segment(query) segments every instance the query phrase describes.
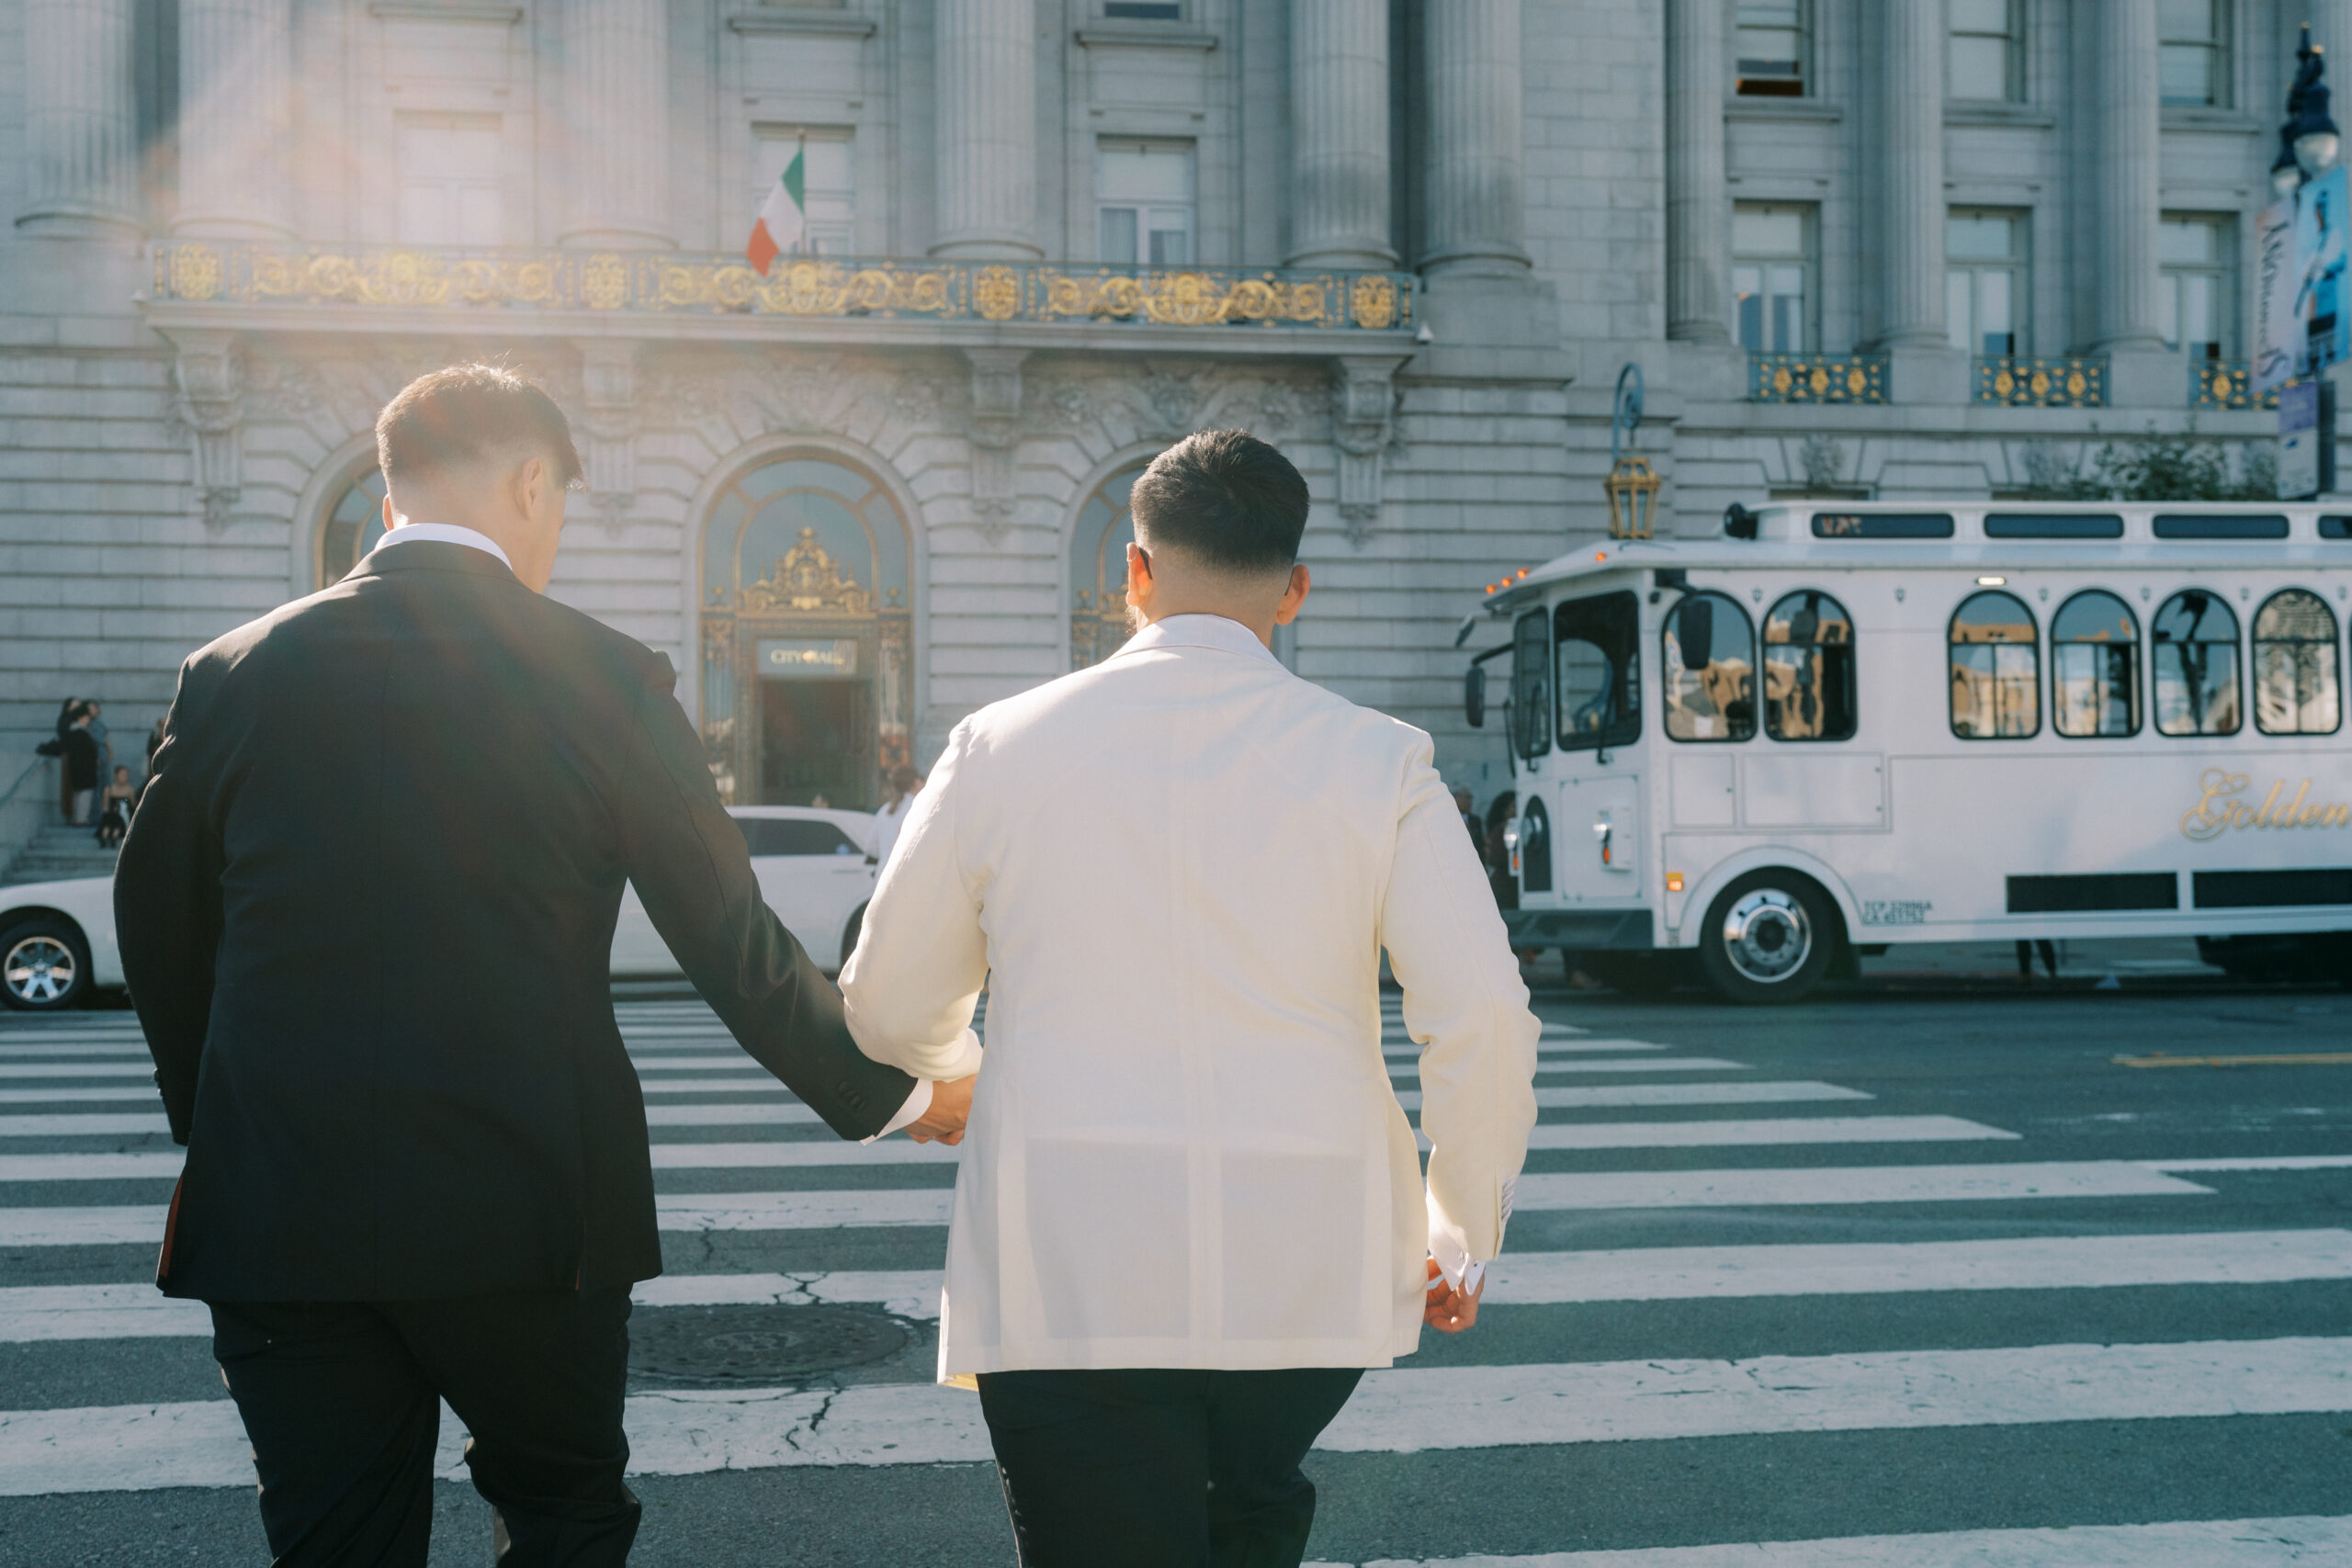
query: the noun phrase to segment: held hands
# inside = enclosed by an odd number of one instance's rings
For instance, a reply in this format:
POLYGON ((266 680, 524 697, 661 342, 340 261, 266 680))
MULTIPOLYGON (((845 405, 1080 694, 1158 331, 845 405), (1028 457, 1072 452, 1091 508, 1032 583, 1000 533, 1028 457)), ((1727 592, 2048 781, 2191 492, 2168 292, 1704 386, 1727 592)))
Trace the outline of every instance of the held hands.
POLYGON ((1424 1325, 1448 1334, 1459 1333, 1475 1325, 1486 1280, 1481 1277, 1476 1290, 1467 1292, 1458 1291, 1447 1283, 1436 1260, 1428 1259, 1429 1282, 1425 1298, 1424 1325))
POLYGON ((968 1118, 976 1074, 959 1078, 933 1083, 931 1101, 923 1115, 905 1127, 909 1136, 918 1143, 940 1142, 952 1146, 960 1143, 968 1118))

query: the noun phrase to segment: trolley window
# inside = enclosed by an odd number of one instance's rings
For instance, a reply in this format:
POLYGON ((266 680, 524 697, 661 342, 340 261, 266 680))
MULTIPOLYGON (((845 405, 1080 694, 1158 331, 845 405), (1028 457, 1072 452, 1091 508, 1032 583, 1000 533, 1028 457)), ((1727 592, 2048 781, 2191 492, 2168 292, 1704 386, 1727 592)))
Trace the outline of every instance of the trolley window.
POLYGON ((2005 513, 1987 514, 1984 520, 1984 534, 1990 538, 2090 538, 2109 539, 2121 537, 2125 529, 2120 515, 2106 514, 2005 513))
POLYGON ((2160 514, 2153 520, 2155 537, 2166 539, 2245 540, 2286 538, 2289 534, 2289 519, 2283 514, 2242 515, 2218 514, 2160 514))
POLYGON ((2174 737, 2232 735, 2241 728, 2238 669, 2238 626, 2234 615, 2217 593, 2193 588, 2173 595, 2160 607, 2151 625, 2154 726, 2160 734, 2174 737))
POLYGON ((2352 517, 2338 515, 2328 515, 2318 518, 2318 534, 2321 538, 2331 540, 2344 540, 2352 539, 2352 517))
POLYGON ((1634 592, 1621 592, 1566 602, 1557 607, 1555 623, 1559 746, 1566 750, 1629 746, 1639 739, 1641 726, 1638 671, 1638 604, 1634 592))
POLYGON ((2031 738, 2040 728, 2038 629, 2025 603, 2004 592, 1985 591, 1970 595, 1953 615, 1948 631, 1951 732, 1962 739, 2001 739, 2031 738))
POLYGON ((1811 518, 1814 536, 1822 538, 1888 539, 1936 539, 1954 536, 1954 520, 1950 513, 1819 513, 1811 518))
POLYGON ((2139 631, 2136 618, 2122 599, 2103 591, 2086 591, 2068 598, 2052 618, 2052 633, 2053 726, 2060 735, 2075 738, 2130 737, 2137 732, 2140 723, 2137 681, 2139 631))
POLYGON ((1687 594, 1669 610, 1662 628, 1662 694, 1667 735, 1679 742, 1746 741, 1756 733, 1754 626, 1737 601, 1719 592, 1699 592, 1687 594))
POLYGON ((2317 594, 2300 589, 2288 589, 2270 596, 2257 612, 2252 631, 2256 728, 2268 735, 2331 734, 2340 727, 2340 677, 2336 616, 2317 594))
POLYGON ((1551 748, 1550 658, 1545 615, 1541 609, 1521 615, 1515 624, 1510 716, 1513 741, 1521 757, 1532 759, 1547 753, 1551 748))
POLYGON ((1806 590, 1788 594, 1775 603, 1766 616, 1763 636, 1765 723, 1771 739, 1783 741, 1840 741, 1852 739, 1857 731, 1857 692, 1855 639, 1852 619, 1839 601, 1821 592, 1806 590))

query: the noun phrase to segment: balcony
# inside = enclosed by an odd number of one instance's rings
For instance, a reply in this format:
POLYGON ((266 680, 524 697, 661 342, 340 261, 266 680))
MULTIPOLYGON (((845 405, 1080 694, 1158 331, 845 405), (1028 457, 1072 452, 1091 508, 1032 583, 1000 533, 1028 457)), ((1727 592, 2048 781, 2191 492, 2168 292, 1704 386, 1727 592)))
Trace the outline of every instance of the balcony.
POLYGON ((2199 410, 2276 410, 2278 400, 2278 389, 2257 396, 2252 390, 2252 367, 2249 361, 2199 360, 2188 364, 2190 407, 2199 410))
POLYGON ((1038 263, 805 257, 780 259, 764 278, 736 254, 451 249, 173 241, 155 244, 149 310, 175 317, 254 317, 250 325, 309 329, 338 323, 364 330, 420 325, 419 315, 499 318, 499 332, 572 331, 601 318, 617 331, 703 337, 744 335, 747 324, 845 323, 855 336, 907 336, 886 322, 951 329, 920 335, 954 341, 1012 328, 1044 328, 1048 338, 1088 328, 1138 332, 1155 339, 1190 333, 1216 335, 1228 347, 1234 334, 1268 334, 1295 344, 1295 334, 1385 338, 1387 348, 1414 325, 1410 273, 1080 266, 1038 263))
POLYGON ((2103 359, 2082 356, 2052 357, 1998 356, 1973 359, 1973 402, 2014 407, 2098 408, 2106 404, 2106 365, 2103 359))
POLYGON ((1777 354, 1750 353, 1749 359, 1749 398, 1752 401, 1819 404, 1879 404, 1886 402, 1887 359, 1884 355, 1777 354))

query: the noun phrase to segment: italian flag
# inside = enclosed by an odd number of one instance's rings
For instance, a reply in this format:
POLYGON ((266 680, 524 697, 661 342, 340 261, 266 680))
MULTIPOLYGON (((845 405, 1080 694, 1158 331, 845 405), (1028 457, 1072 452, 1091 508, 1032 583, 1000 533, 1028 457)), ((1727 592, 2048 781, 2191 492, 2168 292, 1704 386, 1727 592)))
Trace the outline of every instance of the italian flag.
POLYGON ((764 277, 776 255, 798 250, 805 237, 805 141, 797 146, 777 186, 769 191, 755 222, 745 251, 752 265, 764 277))

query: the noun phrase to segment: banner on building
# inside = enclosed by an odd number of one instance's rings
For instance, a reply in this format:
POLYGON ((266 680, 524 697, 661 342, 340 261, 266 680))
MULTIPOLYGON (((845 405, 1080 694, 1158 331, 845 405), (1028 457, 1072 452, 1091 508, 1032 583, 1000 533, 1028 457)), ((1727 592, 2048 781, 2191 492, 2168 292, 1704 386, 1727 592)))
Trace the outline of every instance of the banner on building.
POLYGON ((2293 309, 2307 323, 2306 369, 2312 374, 2352 356, 2352 301, 2346 299, 2346 270, 2352 249, 2347 247, 2347 216, 2352 214, 2352 186, 2347 186, 2346 168, 2340 164, 2304 185, 2297 197, 2295 247, 2297 288, 2293 309))
POLYGON ((2256 221, 2255 316, 2252 342, 2252 391, 2256 398, 2267 396, 2294 378, 2304 348, 2305 322, 2294 308, 2298 274, 2295 265, 2296 202, 2283 197, 2259 213, 2256 221))
POLYGON ((2278 402, 2279 443, 2277 464, 2278 496, 2283 500, 2301 500, 2319 494, 2323 484, 2320 442, 2321 387, 2319 381, 2306 379, 2282 389, 2278 402))

